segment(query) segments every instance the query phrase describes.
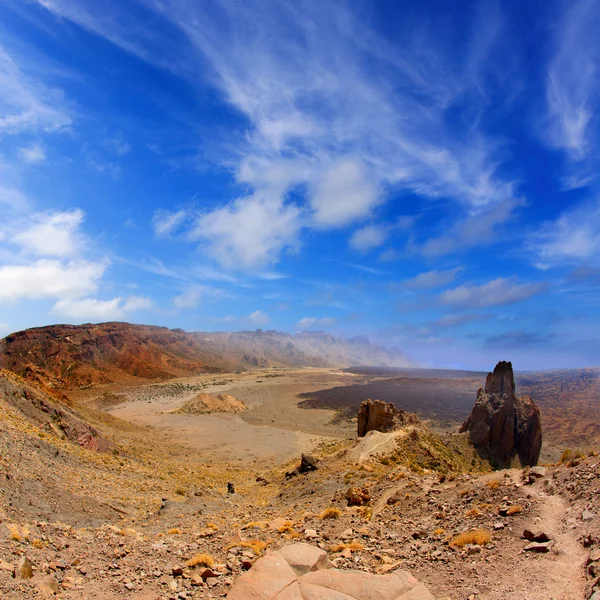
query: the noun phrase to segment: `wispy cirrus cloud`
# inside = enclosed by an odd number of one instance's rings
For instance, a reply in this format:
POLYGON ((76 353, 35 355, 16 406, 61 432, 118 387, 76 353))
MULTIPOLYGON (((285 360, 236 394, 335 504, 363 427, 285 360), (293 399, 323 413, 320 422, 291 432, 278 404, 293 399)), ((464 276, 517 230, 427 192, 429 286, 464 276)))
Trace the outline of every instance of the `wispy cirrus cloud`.
POLYGON ((257 268, 275 261, 289 246, 297 243, 302 227, 322 229, 345 227, 369 219, 382 203, 389 200, 391 190, 404 190, 429 198, 450 198, 468 209, 478 211, 514 196, 515 183, 498 171, 508 154, 503 138, 491 136, 479 126, 478 113, 486 107, 484 64, 504 41, 502 16, 491 2, 472 23, 472 34, 458 60, 444 49, 447 42, 428 29, 409 22, 397 36, 403 43, 376 34, 369 24, 370 15, 361 8, 337 3, 316 6, 313 2, 281 3, 266 0, 193 3, 177 0, 148 3, 142 8, 131 2, 97 4, 72 0, 37 0, 50 11, 92 30, 154 65, 167 68, 196 84, 199 65, 209 65, 209 79, 233 108, 248 121, 247 131, 219 153, 240 183, 250 185, 251 191, 197 217, 194 237, 226 267, 257 268), (134 18, 140 12, 152 11, 165 27, 153 37, 134 18), (250 217, 257 241, 251 245, 243 229, 226 227, 224 220, 238 224, 250 217), (269 237, 261 233, 266 224, 271 230, 269 237))
POLYGON ((564 178, 564 184, 568 189, 588 185, 596 176, 596 165, 600 155, 600 146, 597 141, 600 130, 600 122, 597 115, 597 106, 600 99, 600 43, 597 32, 600 27, 600 6, 593 0, 576 0, 568 3, 555 32, 554 52, 549 63, 546 89, 547 117, 544 129, 545 138, 552 146, 564 151, 571 162, 571 173, 564 178))
POLYGON ((463 269, 460 266, 452 269, 442 270, 435 269, 430 271, 424 272, 409 280, 405 281, 404 286, 410 289, 425 289, 430 288, 443 287, 451 283, 463 269))
POLYGON ((444 291, 440 296, 440 301, 443 305, 456 306, 466 308, 481 308, 506 305, 516 303, 527 299, 542 292, 547 287, 542 283, 519 283, 511 279, 499 278, 480 285, 468 284, 444 291))
MULTIPOLYGON (((33 132, 51 132, 61 130, 70 126, 72 121, 66 106, 62 91, 43 85, 38 79, 28 76, 5 48, 0 45, 0 133, 11 135, 28 131, 33 132)), ((33 158, 38 158, 42 155, 39 150, 32 154, 31 150, 24 155, 33 158)))

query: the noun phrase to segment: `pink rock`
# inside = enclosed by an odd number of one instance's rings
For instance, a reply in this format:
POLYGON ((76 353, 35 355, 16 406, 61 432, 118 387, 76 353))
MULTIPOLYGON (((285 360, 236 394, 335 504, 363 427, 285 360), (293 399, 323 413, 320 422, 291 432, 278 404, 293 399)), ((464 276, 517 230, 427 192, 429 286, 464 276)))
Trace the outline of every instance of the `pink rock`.
POLYGON ((375 575, 360 571, 330 569, 308 573, 300 579, 301 584, 306 583, 320 586, 341 592, 346 595, 357 600, 394 600, 403 594, 411 590, 418 583, 416 579, 407 573, 400 571, 386 575, 375 575))
POLYGON ((258 560, 251 569, 240 576, 227 596, 227 600, 271 600, 297 579, 296 573, 283 557, 276 553, 270 553, 258 560))
POLYGON ((295 544, 288 544, 282 547, 278 552, 289 564, 294 570, 299 577, 309 572, 332 567, 326 552, 316 547, 306 543, 297 543, 295 544))

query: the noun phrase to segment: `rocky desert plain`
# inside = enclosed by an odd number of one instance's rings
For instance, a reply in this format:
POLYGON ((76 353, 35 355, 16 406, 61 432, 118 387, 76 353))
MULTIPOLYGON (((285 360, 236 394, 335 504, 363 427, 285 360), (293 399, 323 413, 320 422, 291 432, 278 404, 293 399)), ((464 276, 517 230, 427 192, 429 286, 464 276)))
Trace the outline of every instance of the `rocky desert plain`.
POLYGON ((232 334, 189 334, 180 330, 111 323, 96 325, 46 327, 10 334, 0 344, 0 599, 33 598, 131 600, 241 599, 421 600, 600 600, 600 370, 590 369, 521 373, 507 361, 490 366, 491 373, 417 369, 402 354, 373 345, 366 339, 343 340, 324 334, 291 335, 261 331, 232 334))

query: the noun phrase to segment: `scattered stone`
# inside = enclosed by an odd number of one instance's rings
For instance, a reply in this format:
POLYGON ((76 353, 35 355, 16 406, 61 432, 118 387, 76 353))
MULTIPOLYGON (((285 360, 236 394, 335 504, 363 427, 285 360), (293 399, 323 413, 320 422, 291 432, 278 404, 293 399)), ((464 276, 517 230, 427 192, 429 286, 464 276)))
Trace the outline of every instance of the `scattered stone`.
POLYGON ((235 492, 235 488, 234 483, 230 482, 228 482, 227 485, 227 493, 230 494, 234 494, 235 492))
POLYGON ((306 472, 314 471, 318 469, 318 460, 311 455, 307 454, 302 454, 301 458, 301 462, 298 471, 301 473, 308 473, 306 472))
POLYGON ((183 568, 180 566, 174 566, 172 569, 172 576, 175 577, 179 577, 183 575, 183 568))
POLYGON ((15 572, 17 578, 24 579, 31 579, 33 576, 33 571, 32 566, 27 556, 23 555, 19 561, 15 572))
POLYGON ((493 525, 493 529, 497 531, 504 529, 505 527, 504 523, 500 522, 498 522, 493 525))
POLYGON ((592 512, 586 509, 582 511, 582 521, 586 522, 593 521, 596 517, 596 515, 592 512))
POLYGON ((288 544, 282 547, 278 552, 288 563, 294 570, 297 575, 301 576, 309 572, 332 567, 326 552, 314 546, 304 543, 297 543, 295 544, 288 544))
POLYGON ((311 539, 318 538, 319 536, 316 530, 314 529, 307 529, 304 531, 304 535, 306 539, 311 539))
POLYGON ((537 532, 533 532, 527 529, 523 531, 522 537, 528 541, 541 543, 548 542, 552 539, 550 536, 544 532, 539 531, 537 532))
POLYGON ((541 543, 533 542, 524 547, 524 551, 529 551, 539 553, 546 553, 550 551, 551 542, 545 542, 541 543))
POLYGON ((36 586, 37 591, 46 599, 53 597, 57 593, 59 589, 58 582, 49 576, 41 578, 37 581, 36 586))
POLYGON ((369 503, 371 499, 370 493, 368 489, 364 487, 363 488, 357 487, 351 487, 346 491, 345 497, 349 506, 361 506, 365 505, 369 503))

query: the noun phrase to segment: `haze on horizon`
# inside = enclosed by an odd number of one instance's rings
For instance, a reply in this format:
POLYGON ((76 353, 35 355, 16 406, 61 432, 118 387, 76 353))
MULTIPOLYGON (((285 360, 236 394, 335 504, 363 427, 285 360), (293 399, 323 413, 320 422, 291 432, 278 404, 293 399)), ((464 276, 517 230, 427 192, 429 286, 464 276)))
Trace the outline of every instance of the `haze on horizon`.
POLYGON ((379 343, 400 348, 415 362, 429 366, 488 370, 500 359, 512 360, 517 370, 598 365, 600 353, 600 123, 597 115, 600 98, 600 4, 591 0, 535 2, 473 1, 378 2, 238 0, 195 2, 182 0, 6 0, 0 6, 0 335, 33 326, 118 320, 199 331, 254 329, 325 330, 341 336, 367 335, 379 343))

